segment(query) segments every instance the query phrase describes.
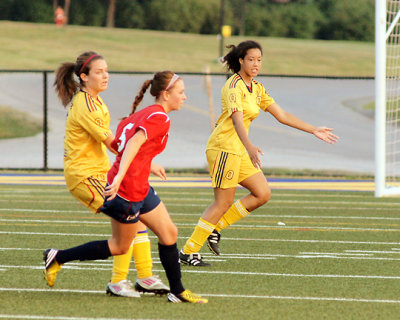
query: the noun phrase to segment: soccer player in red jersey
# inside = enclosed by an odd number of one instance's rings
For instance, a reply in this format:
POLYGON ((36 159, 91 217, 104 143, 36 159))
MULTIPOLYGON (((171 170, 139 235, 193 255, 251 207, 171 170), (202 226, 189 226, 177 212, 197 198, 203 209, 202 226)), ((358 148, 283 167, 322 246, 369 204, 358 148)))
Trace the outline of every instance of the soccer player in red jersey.
POLYGON ((152 79, 145 81, 133 104, 133 108, 130 116, 122 120, 119 125, 112 145, 118 152, 116 160, 108 173, 108 185, 104 193, 106 200, 100 211, 111 217, 112 237, 108 240, 90 242, 77 247, 64 250, 48 249, 44 252, 45 268, 45 277, 47 282, 54 285, 57 274, 64 263, 75 260, 88 260, 105 259, 110 256, 123 254, 127 252, 137 231, 139 220, 154 232, 159 240, 159 255, 170 285, 170 292, 168 296, 168 301, 173 302, 207 303, 208 300, 189 291, 184 289, 181 279, 181 274, 178 249, 176 244, 177 238, 177 229, 171 219, 165 206, 148 182, 153 158, 164 150, 168 139, 170 124, 168 113, 175 110, 179 110, 186 99, 183 80, 171 71, 157 72, 152 79), (145 93, 150 86, 150 95, 155 97, 155 104, 135 113, 136 107, 142 100, 145 93))
MULTIPOLYGON (((68 110, 64 140, 64 173, 66 184, 72 195, 97 215, 104 202, 104 192, 107 182, 106 175, 110 168, 110 162, 106 150, 107 149, 116 154, 116 150, 111 145, 114 137, 109 127, 110 121, 110 114, 107 106, 99 95, 107 89, 109 79, 108 66, 104 57, 92 51, 82 53, 77 57, 76 62, 65 62, 57 69, 54 85, 59 98, 68 110)), ((111 279, 106 288, 108 294, 126 297, 140 297, 140 292, 159 294, 167 294, 169 289, 158 276, 153 274, 152 267, 151 247, 146 226, 140 223, 140 227, 127 253, 123 255, 115 256, 113 266, 111 279), (130 262, 133 255, 138 277, 134 286, 128 277, 130 262)), ((152 163, 152 173, 164 178, 165 172, 161 166, 152 163)))

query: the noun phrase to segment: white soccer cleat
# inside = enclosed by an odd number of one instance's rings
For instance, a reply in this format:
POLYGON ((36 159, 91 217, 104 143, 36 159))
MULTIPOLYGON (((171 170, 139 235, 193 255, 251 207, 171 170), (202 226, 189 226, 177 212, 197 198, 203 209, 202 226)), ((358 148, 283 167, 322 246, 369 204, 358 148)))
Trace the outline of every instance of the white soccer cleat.
POLYGON ((117 283, 109 283, 107 286, 106 293, 113 296, 126 297, 134 298, 138 298, 140 297, 140 293, 133 289, 131 280, 123 280, 117 283))
POLYGON ((169 287, 165 285, 157 275, 153 275, 153 276, 141 279, 137 279, 135 286, 136 291, 143 293, 152 293, 156 295, 164 295, 169 293, 170 291, 169 287))

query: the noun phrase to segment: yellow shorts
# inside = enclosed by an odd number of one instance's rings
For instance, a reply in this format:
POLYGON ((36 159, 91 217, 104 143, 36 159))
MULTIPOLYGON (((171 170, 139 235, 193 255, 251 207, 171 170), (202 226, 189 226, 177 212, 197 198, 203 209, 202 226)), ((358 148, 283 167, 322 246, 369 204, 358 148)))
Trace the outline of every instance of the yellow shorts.
POLYGON ((212 180, 212 188, 220 188, 224 189, 237 187, 238 184, 247 178, 261 171, 259 168, 255 168, 250 159, 248 154, 246 153, 241 156, 218 150, 207 150, 206 152, 210 175, 212 180))
POLYGON ((69 191, 73 194, 72 195, 95 213, 98 213, 100 208, 104 202, 104 198, 103 193, 107 183, 106 176, 104 175, 96 175, 98 176, 93 176, 85 179, 78 184, 74 189, 69 191))

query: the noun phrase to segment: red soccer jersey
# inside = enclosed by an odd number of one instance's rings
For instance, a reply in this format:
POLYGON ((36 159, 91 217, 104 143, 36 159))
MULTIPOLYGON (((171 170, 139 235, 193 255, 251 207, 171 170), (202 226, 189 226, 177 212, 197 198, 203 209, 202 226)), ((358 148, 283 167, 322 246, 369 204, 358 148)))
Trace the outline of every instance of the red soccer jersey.
POLYGON ((164 150, 167 142, 170 125, 170 120, 168 116, 161 105, 152 105, 137 112, 120 122, 117 129, 115 138, 111 146, 116 150, 118 150, 118 154, 114 163, 108 174, 108 183, 111 184, 119 169, 121 158, 128 140, 133 137, 138 130, 142 130, 145 132, 147 139, 141 147, 129 167, 118 191, 118 195, 126 200, 135 202, 142 201, 147 195, 149 188, 149 178, 152 159, 164 150))

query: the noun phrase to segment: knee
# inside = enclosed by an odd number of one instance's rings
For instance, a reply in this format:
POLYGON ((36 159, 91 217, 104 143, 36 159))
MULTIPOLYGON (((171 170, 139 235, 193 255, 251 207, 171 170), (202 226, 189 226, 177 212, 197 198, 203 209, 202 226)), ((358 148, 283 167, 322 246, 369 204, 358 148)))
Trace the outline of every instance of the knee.
POLYGON ((169 245, 174 245, 177 241, 178 230, 175 224, 171 224, 167 229, 167 230, 163 232, 163 234, 159 236, 159 241, 162 245, 171 246, 169 245))
POLYGON ((261 206, 265 204, 269 201, 271 197, 271 193, 270 189, 267 189, 262 192, 263 193, 258 194, 256 198, 257 198, 259 206, 261 206))
POLYGON ((110 251, 113 256, 117 255, 121 255, 125 254, 129 251, 130 245, 129 243, 125 244, 117 243, 119 244, 114 243, 114 244, 109 242, 110 251))
POLYGON ((169 238, 170 236, 172 243, 170 244, 173 244, 177 242, 178 230, 175 224, 171 224, 173 225, 170 227, 169 234, 169 238))

